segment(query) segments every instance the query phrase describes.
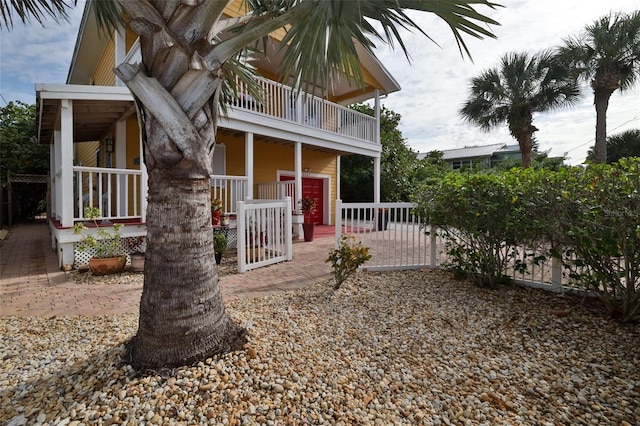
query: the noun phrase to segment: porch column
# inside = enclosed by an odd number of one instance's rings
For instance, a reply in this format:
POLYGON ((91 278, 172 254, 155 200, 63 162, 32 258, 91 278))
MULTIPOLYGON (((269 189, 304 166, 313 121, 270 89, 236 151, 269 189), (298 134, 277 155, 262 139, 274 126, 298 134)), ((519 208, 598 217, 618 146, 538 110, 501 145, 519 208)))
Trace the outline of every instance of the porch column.
POLYGON ((254 150, 253 141, 254 143, 253 133, 247 132, 245 135, 245 174, 248 179, 247 186, 247 192, 246 197, 250 199, 254 198, 253 192, 254 182, 254 150))
MULTIPOLYGON (((126 122, 116 122, 115 129, 115 135, 114 139, 115 151, 115 168, 122 169, 127 169, 126 159, 126 122)), ((117 213, 122 216, 128 215, 127 207, 128 205, 128 199, 127 176, 121 174, 118 179, 118 184, 119 190, 117 204, 117 213)))
MULTIPOLYGON (((378 157, 374 157, 374 170, 373 174, 374 184, 374 202, 379 204, 380 200, 380 155, 376 156, 378 157)), ((374 106, 375 124, 375 142, 379 145, 381 144, 380 135, 380 92, 377 88, 375 91, 375 102, 374 106)))
POLYGON ((381 167, 380 156, 376 156, 378 157, 374 157, 374 169, 373 173, 374 185, 374 203, 380 203, 380 173, 381 167))
POLYGON ((303 235, 302 224, 304 220, 304 215, 299 214, 302 197, 302 142, 296 142, 294 146, 294 166, 295 196, 294 202, 296 214, 294 221, 293 219, 294 227, 294 234, 297 234, 300 239, 303 235))
POLYGON ((54 130, 53 135, 53 144, 50 148, 50 152, 51 164, 50 168, 51 188, 51 218, 61 221, 60 207, 62 204, 60 182, 57 172, 60 168, 61 148, 61 135, 59 130, 54 130))
POLYGON ((58 188, 61 189, 61 205, 56 206, 61 216, 61 225, 64 227, 72 227, 74 214, 73 183, 73 101, 68 99, 61 99, 61 117, 60 121, 61 125, 60 139, 60 166, 57 172, 57 178, 60 180, 58 188))
POLYGON ((139 160, 141 173, 140 192, 140 201, 141 221, 146 223, 147 196, 148 192, 148 172, 144 161, 143 144, 141 136, 139 139, 139 160))
POLYGON ((341 176, 340 172, 341 168, 341 156, 339 155, 337 156, 336 173, 336 199, 341 199, 341 176))

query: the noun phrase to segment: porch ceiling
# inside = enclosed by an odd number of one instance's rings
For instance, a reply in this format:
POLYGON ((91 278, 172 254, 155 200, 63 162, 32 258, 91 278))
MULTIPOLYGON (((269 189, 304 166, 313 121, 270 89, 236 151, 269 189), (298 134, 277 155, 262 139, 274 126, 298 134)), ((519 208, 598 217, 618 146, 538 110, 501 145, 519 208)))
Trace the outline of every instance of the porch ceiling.
MULTIPOLYGON (((133 101, 95 100, 73 100, 73 122, 74 142, 98 141, 104 138, 110 131, 112 127, 116 122, 124 120, 135 113, 135 107, 133 101)), ((53 131, 59 128, 61 99, 41 99, 41 114, 39 118, 39 141, 44 144, 53 143, 53 131)))

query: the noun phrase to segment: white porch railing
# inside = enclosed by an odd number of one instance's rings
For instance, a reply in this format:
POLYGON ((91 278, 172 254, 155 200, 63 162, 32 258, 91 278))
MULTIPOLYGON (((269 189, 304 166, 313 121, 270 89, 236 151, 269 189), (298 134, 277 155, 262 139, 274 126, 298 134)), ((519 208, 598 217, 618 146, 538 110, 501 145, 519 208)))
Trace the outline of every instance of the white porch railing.
POLYGON ((369 142, 376 143, 376 122, 375 118, 343 106, 306 93, 297 94, 293 88, 271 80, 260 78, 256 79, 262 90, 262 100, 258 101, 250 95, 245 84, 237 78, 238 98, 231 102, 232 107, 266 115, 302 125, 369 142))
POLYGON ((141 184, 142 174, 141 170, 73 166, 74 189, 74 220, 85 220, 85 207, 94 207, 100 209, 100 219, 123 219, 140 218, 142 214, 142 201, 145 191, 141 184))
POLYGON ((280 200, 287 198, 290 198, 290 208, 292 212, 296 212, 297 210, 295 202, 296 198, 295 193, 295 181, 290 180, 288 181, 281 181, 262 183, 258 183, 258 199, 265 200, 271 200, 275 199, 280 200))
MULTIPOLYGON (((369 270, 395 270, 421 268, 436 268, 447 261, 446 244, 447 240, 438 234, 437 230, 428 229, 422 226, 420 218, 412 212, 415 207, 414 203, 343 203, 337 199, 336 204, 336 248, 343 233, 354 235, 363 245, 369 247, 372 258, 361 268, 369 270)), ((524 273, 517 272, 513 264, 507 269, 514 281, 528 286, 558 291, 570 289, 570 282, 563 272, 560 260, 553 258, 537 264, 529 264, 528 272, 524 273)), ((535 249, 523 247, 519 249, 520 253, 536 253, 535 249)))
POLYGON ((242 176, 218 175, 214 175, 211 179, 211 183, 212 197, 222 200, 222 212, 225 214, 237 214, 238 202, 243 200, 247 197, 248 191, 248 177, 242 176))
POLYGON ((289 208, 290 200, 252 200, 238 203, 237 234, 238 272, 243 273, 249 270, 292 259, 292 231, 291 212, 289 208))

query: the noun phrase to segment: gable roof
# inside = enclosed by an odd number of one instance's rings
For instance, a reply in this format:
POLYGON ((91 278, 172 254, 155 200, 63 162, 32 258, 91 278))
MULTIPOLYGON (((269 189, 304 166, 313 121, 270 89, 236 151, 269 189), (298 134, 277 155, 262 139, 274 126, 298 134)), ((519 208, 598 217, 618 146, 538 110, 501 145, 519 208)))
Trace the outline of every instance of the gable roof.
POLYGON ((496 144, 481 146, 473 146, 449 150, 442 151, 444 160, 452 160, 456 159, 467 158, 488 157, 494 154, 495 152, 505 148, 507 145, 503 143, 496 144))
MULTIPOLYGON (((101 33, 94 15, 90 10, 91 4, 94 0, 87 0, 78 33, 70 67, 67 78, 67 84, 93 84, 90 80, 109 41, 109 35, 101 33)), ((381 95, 392 93, 400 90, 400 86, 397 82, 375 56, 366 51, 361 45, 357 44, 357 50, 364 72, 376 81, 364 88, 348 85, 346 77, 339 84, 332 88, 330 95, 335 98, 337 102, 346 105, 373 98, 375 90, 379 90, 381 95)), ((270 54, 265 58, 259 60, 256 65, 261 68, 276 74, 278 61, 274 59, 274 54, 270 54)))

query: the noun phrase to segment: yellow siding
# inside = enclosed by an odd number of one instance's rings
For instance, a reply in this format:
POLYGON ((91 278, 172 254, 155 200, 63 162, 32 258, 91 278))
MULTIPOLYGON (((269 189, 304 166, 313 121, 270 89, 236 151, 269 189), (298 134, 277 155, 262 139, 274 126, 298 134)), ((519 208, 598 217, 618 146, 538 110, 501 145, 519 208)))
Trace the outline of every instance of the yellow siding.
MULTIPOLYGON (((254 193, 257 197, 257 184, 262 183, 273 182, 277 181, 277 170, 294 172, 294 144, 278 144, 264 141, 256 134, 254 142, 254 193)), ((327 175, 331 177, 330 198, 331 212, 331 219, 335 211, 335 196, 337 192, 337 154, 311 150, 303 148, 302 153, 302 167, 309 170, 312 175, 327 175)), ((235 137, 219 134, 217 142, 226 144, 226 169, 228 175, 246 175, 244 166, 245 162, 244 137, 235 137)))
POLYGON ((75 157, 74 162, 76 165, 80 165, 87 167, 97 167, 96 160, 96 151, 100 146, 99 142, 82 142, 74 144, 75 150, 75 157))
POLYGON ((115 75, 112 70, 115 66, 115 49, 113 40, 110 40, 107 45, 95 72, 92 77, 93 83, 94 85, 107 86, 115 86, 115 75))

